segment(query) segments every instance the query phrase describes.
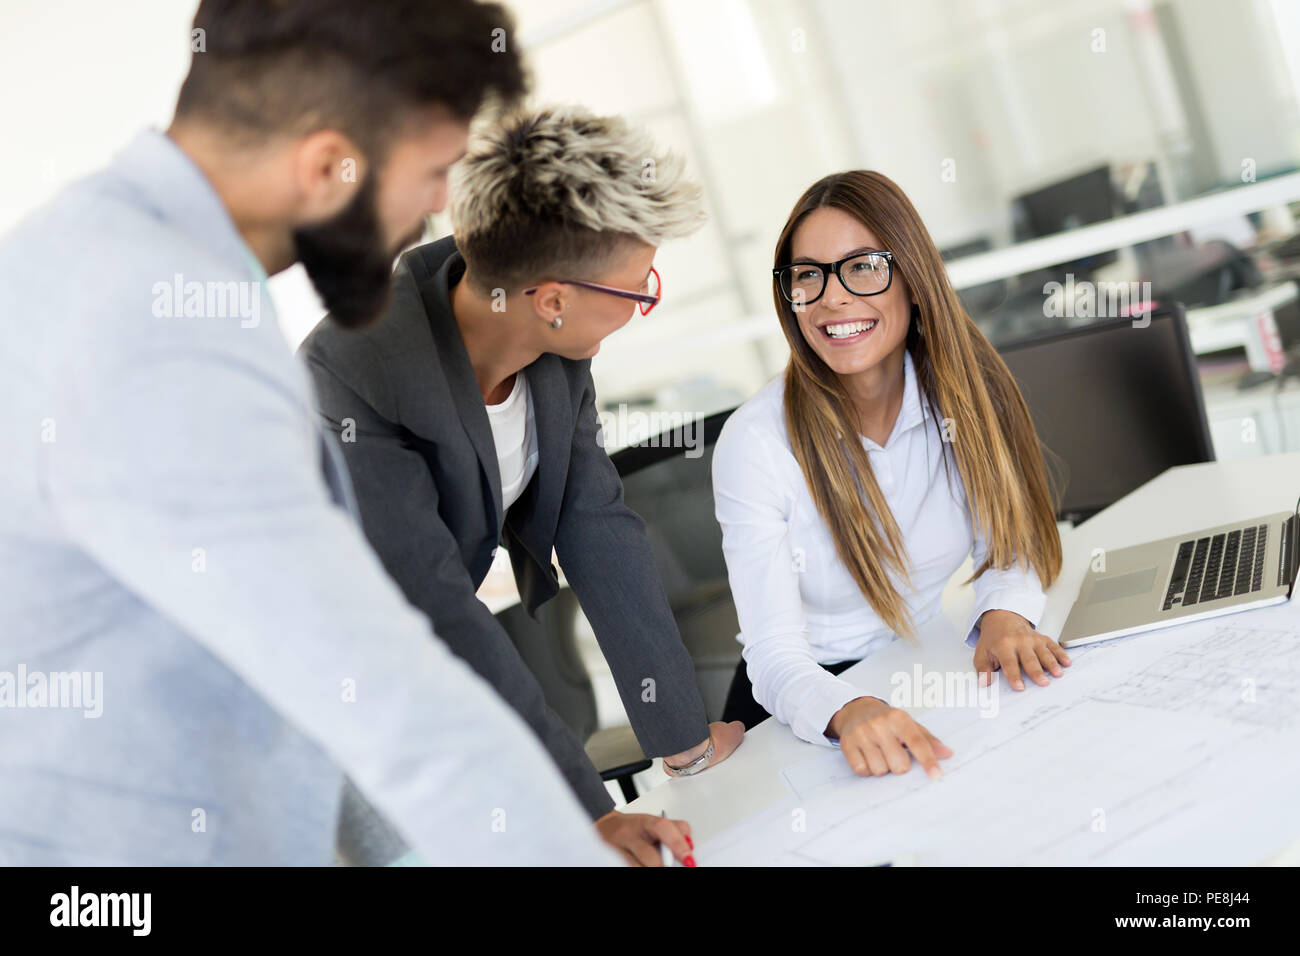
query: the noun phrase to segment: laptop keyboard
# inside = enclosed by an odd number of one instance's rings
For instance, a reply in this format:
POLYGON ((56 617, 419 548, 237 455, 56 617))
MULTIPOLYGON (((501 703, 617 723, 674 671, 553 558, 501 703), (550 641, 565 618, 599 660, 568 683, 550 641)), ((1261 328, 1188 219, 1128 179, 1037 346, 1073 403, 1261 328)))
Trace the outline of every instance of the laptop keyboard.
POLYGON ((1263 567, 1267 541, 1268 525, 1262 524, 1225 533, 1183 541, 1176 549, 1173 573, 1162 609, 1169 610, 1176 605, 1185 607, 1191 605, 1261 590, 1263 585, 1263 567))

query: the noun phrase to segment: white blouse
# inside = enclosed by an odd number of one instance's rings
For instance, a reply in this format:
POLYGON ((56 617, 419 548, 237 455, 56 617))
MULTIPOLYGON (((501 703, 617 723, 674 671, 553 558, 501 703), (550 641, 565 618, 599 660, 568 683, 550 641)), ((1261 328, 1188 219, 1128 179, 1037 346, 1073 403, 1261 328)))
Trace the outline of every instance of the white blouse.
POLYGON ((509 396, 500 404, 486 406, 498 459, 502 493, 502 513, 504 514, 521 495, 536 470, 538 462, 538 449, 531 392, 524 371, 516 372, 514 385, 509 396))
MULTIPOLYGON (((738 636, 756 700, 803 740, 835 746, 823 733, 832 716, 845 704, 865 693, 822 669, 819 664, 861 659, 897 638, 875 612, 836 553, 830 531, 816 507, 790 445, 783 415, 784 373, 766 385, 728 419, 716 444, 712 468, 717 518, 722 528, 724 553, 741 631, 738 636)), ((904 353, 904 402, 884 448, 862 435, 874 475, 899 527, 911 570, 910 591, 891 570, 890 574, 917 626, 940 612, 943 588, 973 550, 976 568, 983 562, 987 547, 982 535, 975 541, 965 490, 957 466, 920 394, 910 351, 904 353)), ((1005 609, 1021 615, 1036 626, 1047 603, 1037 573, 1014 565, 1008 570, 989 569, 973 583, 977 600, 967 626, 969 647, 978 639, 977 619, 988 609, 1005 609)), ((886 687, 877 696, 887 700, 886 687)))

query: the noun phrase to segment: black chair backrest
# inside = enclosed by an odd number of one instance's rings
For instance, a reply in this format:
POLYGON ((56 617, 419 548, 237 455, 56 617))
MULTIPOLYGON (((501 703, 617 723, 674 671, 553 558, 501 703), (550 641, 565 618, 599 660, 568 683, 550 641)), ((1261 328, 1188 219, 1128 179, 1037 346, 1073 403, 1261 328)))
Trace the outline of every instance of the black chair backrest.
POLYGON ((1042 443, 1048 451, 1047 465, 1062 493, 1059 519, 1082 521, 1173 466, 1215 460, 1199 378, 1181 304, 1154 309, 1146 326, 1135 326, 1132 318, 1106 320, 999 345, 998 350, 1019 385, 1042 443))
POLYGON ((665 432, 641 444, 616 451, 611 456, 623 481, 625 502, 645 520, 647 536, 683 642, 695 664, 696 681, 710 720, 720 719, 732 677, 740 658, 739 625, 731 596, 723 553, 721 530, 715 518, 711 473, 714 444, 731 409, 708 417, 692 425, 665 432))
POLYGON ((708 581, 726 582, 727 572, 723 557, 721 532, 714 515, 711 468, 714 445, 731 409, 704 418, 695 425, 684 426, 653 436, 644 443, 619 450, 610 455, 623 481, 625 502, 643 518, 669 598, 673 605, 708 581))

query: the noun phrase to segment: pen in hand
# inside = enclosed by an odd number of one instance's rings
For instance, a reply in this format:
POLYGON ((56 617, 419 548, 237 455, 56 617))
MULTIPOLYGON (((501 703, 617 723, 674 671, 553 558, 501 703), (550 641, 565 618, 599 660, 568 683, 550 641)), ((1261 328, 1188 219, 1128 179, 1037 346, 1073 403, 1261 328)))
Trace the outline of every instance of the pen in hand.
MULTIPOLYGON (((667 867, 684 865, 677 861, 666 843, 660 841, 660 847, 663 866, 667 867)), ((692 854, 685 859, 685 866, 693 867, 697 865, 692 854)), ((661 818, 667 818, 666 811, 661 809, 660 814, 661 818)), ((690 842, 688 836, 687 841, 690 842)))
MULTIPOLYGON (((662 858, 662 863, 664 867, 670 867, 674 865, 675 861, 672 853, 665 842, 661 842, 660 847, 662 858)), ((666 818, 666 811, 661 809, 660 814, 662 818, 666 818)))

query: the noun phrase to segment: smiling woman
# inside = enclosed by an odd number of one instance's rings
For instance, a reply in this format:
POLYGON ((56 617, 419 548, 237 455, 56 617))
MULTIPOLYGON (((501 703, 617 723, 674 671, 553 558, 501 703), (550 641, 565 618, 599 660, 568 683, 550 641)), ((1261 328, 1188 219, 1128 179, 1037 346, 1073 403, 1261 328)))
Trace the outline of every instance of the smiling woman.
POLYGON ((1041 453, 1026 407, 1006 367, 960 305, 947 280, 939 253, 911 203, 893 182, 879 173, 858 171, 825 178, 809 189, 798 203, 777 243, 774 299, 792 355, 786 374, 785 411, 796 455, 821 513, 835 533, 836 548, 869 602, 896 633, 907 634, 911 628, 901 595, 882 578, 882 564, 906 577, 907 563, 897 524, 875 481, 869 460, 858 442, 843 446, 838 436, 858 431, 884 445, 903 401, 903 351, 911 352, 923 400, 942 405, 952 426, 949 440, 962 481, 971 494, 975 522, 989 537, 988 567, 1006 568, 1020 556, 1049 584, 1059 569, 1060 550, 1041 453))
POLYGON ((1044 607, 1043 589, 1058 575, 1062 555, 1042 455, 1024 402, 1006 367, 957 301, 933 242, 912 205, 894 183, 877 172, 854 171, 823 178, 801 196, 778 240, 773 271, 773 300, 792 355, 787 370, 732 415, 717 443, 713 468, 718 517, 745 650, 723 716, 753 725, 772 713, 809 741, 840 744, 856 773, 905 772, 913 755, 934 776, 950 751, 904 713, 836 678, 840 671, 938 612, 942 587, 974 550, 976 604, 966 636, 984 681, 1001 668, 1014 688, 1021 689, 1020 670, 1040 684, 1069 661, 1059 646, 1032 628, 1044 607))

